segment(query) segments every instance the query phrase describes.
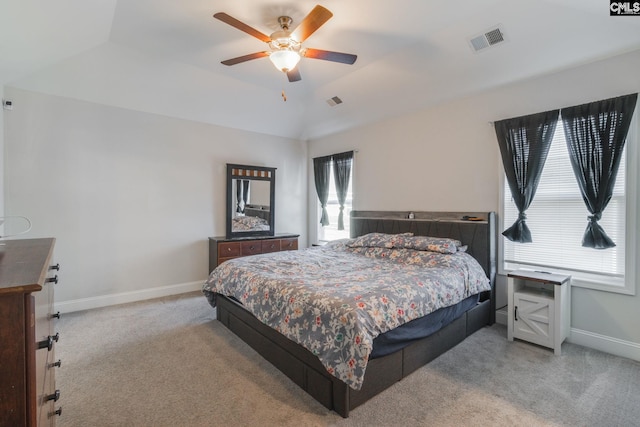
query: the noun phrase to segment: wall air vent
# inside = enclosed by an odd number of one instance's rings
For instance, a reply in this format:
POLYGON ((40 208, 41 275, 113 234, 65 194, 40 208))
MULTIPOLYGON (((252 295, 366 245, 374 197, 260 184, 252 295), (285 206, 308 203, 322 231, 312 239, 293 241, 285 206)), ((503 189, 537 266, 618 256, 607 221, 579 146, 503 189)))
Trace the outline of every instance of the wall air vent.
POLYGON ((476 36, 469 39, 469 43, 474 52, 478 52, 487 48, 501 43, 506 40, 504 33, 499 25, 480 34, 476 36))
POLYGON ((334 96, 326 101, 332 107, 342 103, 343 102, 338 96, 334 96))

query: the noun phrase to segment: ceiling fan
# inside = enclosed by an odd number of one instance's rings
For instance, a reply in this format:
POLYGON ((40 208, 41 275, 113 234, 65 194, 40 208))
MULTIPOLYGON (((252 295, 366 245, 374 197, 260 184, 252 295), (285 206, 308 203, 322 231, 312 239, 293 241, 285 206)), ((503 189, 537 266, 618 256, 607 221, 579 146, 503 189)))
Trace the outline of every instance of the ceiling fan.
POLYGON ((294 30, 290 30, 292 19, 287 16, 280 16, 278 20, 281 30, 274 32, 269 36, 255 29, 223 12, 212 15, 217 19, 234 27, 268 44, 270 50, 253 53, 222 61, 222 64, 230 66, 247 61, 268 56, 277 68, 287 74, 288 80, 292 82, 302 80, 297 65, 301 57, 331 61, 352 65, 356 60, 358 55, 303 47, 302 43, 321 26, 333 16, 332 12, 318 4, 302 21, 294 30))

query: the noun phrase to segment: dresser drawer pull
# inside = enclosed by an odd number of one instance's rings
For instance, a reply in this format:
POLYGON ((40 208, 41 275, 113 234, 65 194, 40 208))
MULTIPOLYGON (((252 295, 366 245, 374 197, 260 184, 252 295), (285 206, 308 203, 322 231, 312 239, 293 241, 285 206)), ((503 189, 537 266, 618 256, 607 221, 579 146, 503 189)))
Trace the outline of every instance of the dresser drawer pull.
POLYGON ((59 311, 56 313, 51 315, 51 318, 55 318, 60 319, 61 315, 59 311))
POLYGON ((255 247, 254 246, 250 246, 249 250, 250 248, 250 251, 254 251, 255 249, 255 247))
POLYGON ((51 363, 47 366, 50 368, 59 367, 61 367, 61 360, 56 361, 58 362, 51 363))
POLYGON ((47 283, 52 283, 57 284, 58 282, 58 276, 56 275, 52 278, 48 278, 44 281, 47 283))
POLYGON ((58 343, 59 337, 59 333, 55 333, 57 334, 54 336, 48 336, 48 338, 39 342, 38 343, 38 349, 40 349, 47 348, 49 352, 50 351, 52 350, 54 341, 58 343))
POLYGON ((61 416, 62 411, 62 407, 59 408, 53 412, 49 413, 49 417, 56 416, 61 416))
POLYGON ((56 402, 59 400, 60 396, 60 391, 59 389, 54 391, 54 393, 49 395, 45 397, 45 401, 49 401, 54 400, 52 401, 56 402))
POLYGON ((58 263, 55 265, 53 265, 49 267, 49 270, 54 270, 59 271, 60 269, 60 264, 58 263))
POLYGON ((232 251, 231 247, 229 247, 227 248, 228 252, 231 252, 232 251))

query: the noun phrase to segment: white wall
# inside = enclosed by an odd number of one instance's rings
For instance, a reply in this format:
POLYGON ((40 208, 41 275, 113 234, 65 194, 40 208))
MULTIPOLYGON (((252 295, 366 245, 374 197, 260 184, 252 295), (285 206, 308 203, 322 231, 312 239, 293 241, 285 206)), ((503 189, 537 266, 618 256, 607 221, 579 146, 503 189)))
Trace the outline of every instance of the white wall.
MULTIPOLYGON (((0 117, 0 167, 4 168, 4 108, 0 117)), ((0 216, 4 216, 4 174, 0 172, 0 216)), ((4 87, 0 84, 0 99, 4 99, 4 87)), ((0 237, 2 234, 2 229, 0 226, 0 237)))
POLYGON ((208 274, 208 237, 225 235, 226 163, 235 163, 276 167, 276 232, 301 233, 300 247, 306 246, 306 143, 278 137, 269 136, 37 93, 6 87, 5 95, 13 100, 14 110, 5 113, 5 167, 7 215, 26 215, 33 223, 33 230, 25 238, 50 236, 57 237, 56 256, 62 266, 60 283, 56 289, 56 307, 65 311, 145 298, 199 288, 208 274))
MULTIPOLYGON (((373 210, 499 211, 499 183, 502 170, 496 138, 491 122, 498 120, 640 91, 640 50, 624 55, 496 89, 434 108, 309 142, 309 213, 309 239, 315 242, 316 204, 311 158, 350 149, 358 149, 354 171, 354 209, 373 210)), ((640 359, 640 289, 636 282, 637 295, 629 296, 573 287, 572 316, 572 340, 598 347, 597 343, 625 348, 633 358, 640 359)), ((500 277, 498 306, 505 303, 504 277, 500 277)))

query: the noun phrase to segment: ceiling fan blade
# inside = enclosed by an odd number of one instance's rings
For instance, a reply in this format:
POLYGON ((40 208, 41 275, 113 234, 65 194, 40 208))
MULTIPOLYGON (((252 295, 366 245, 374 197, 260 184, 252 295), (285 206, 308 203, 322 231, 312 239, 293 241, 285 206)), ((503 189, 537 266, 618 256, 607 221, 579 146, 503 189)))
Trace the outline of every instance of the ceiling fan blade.
POLYGON ((351 65, 357 60, 357 55, 345 53, 308 48, 303 51, 303 56, 309 58, 325 60, 347 64, 351 65))
POLYGON ((334 15, 329 10, 319 5, 317 5, 303 20, 295 30, 291 34, 291 38, 292 38, 300 43, 302 43, 321 26, 330 19, 334 15))
POLYGON ((264 42, 269 43, 271 42, 271 38, 259 31, 223 12, 220 12, 213 15, 213 17, 234 27, 264 42))
POLYGON ((294 82, 299 81, 301 80, 301 76, 299 72, 298 67, 297 67, 290 71, 286 72, 289 82, 294 82))
POLYGON ((223 64, 229 66, 244 62, 255 59, 261 58, 269 55, 269 52, 265 51, 261 52, 258 52, 238 57, 230 59, 223 61, 220 62, 223 64))

